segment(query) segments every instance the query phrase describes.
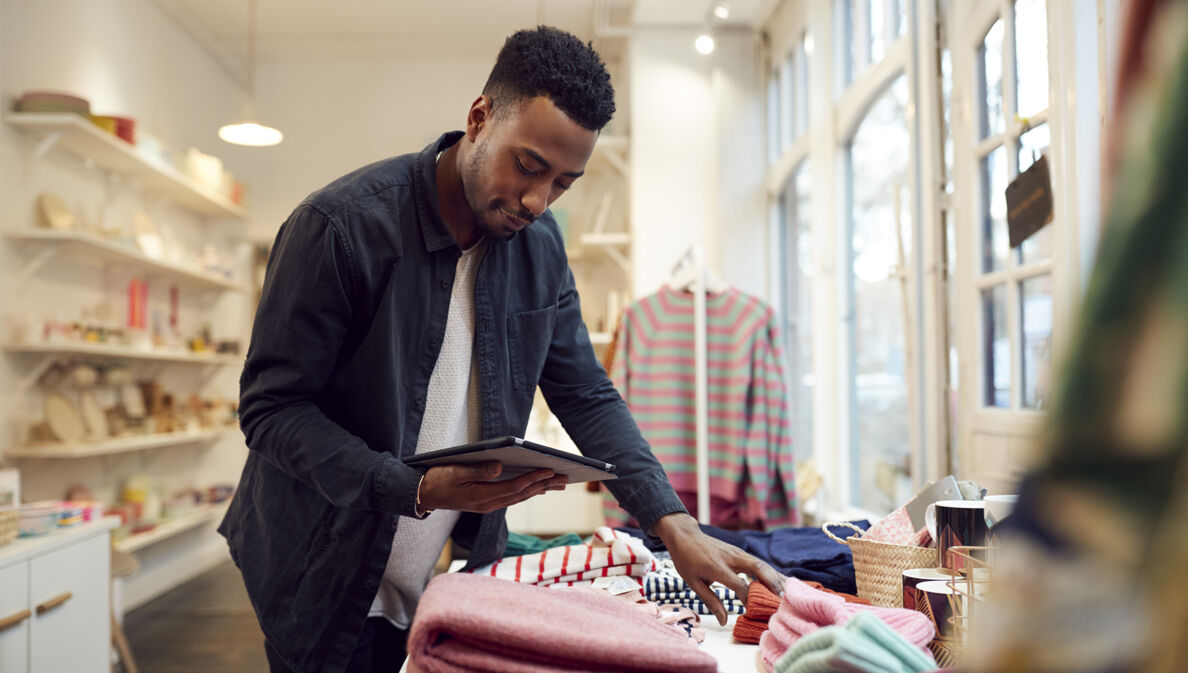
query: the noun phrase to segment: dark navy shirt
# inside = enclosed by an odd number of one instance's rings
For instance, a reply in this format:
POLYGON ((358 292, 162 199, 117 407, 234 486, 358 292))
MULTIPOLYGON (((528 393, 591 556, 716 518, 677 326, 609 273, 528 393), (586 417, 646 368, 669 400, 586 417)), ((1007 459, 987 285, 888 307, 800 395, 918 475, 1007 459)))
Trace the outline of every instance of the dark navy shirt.
MULTIPOLYGON (((401 516, 415 516, 415 495, 422 472, 401 462, 415 452, 430 377, 442 344, 459 247, 442 221, 437 200, 435 156, 462 136, 449 132, 421 152, 380 161, 342 177, 304 200, 280 228, 273 248, 241 380, 240 420, 250 450, 236 495, 221 526, 265 634, 289 666, 296 671, 338 671, 344 669, 381 580, 401 516)), ((482 437, 524 434, 537 387, 583 453, 617 465, 619 478, 606 485, 646 531, 663 515, 685 511, 621 399, 593 353, 559 231, 549 212, 508 241, 492 242, 478 270, 474 288, 475 336, 482 437)), ((487 515, 463 513, 451 537, 469 551, 471 568, 500 558, 508 536, 503 510, 487 515)))

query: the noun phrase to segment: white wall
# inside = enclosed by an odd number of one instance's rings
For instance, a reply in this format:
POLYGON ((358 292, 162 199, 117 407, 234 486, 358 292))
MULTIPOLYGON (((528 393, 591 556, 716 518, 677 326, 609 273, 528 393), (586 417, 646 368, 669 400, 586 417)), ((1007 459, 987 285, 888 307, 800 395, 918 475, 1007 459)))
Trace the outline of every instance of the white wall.
POLYGON ((666 281, 672 269, 693 242, 705 245, 707 266, 731 284, 763 298, 766 294, 766 266, 762 257, 765 243, 764 224, 762 125, 756 35, 748 32, 729 32, 716 35, 716 50, 706 57, 693 50, 694 33, 675 31, 640 32, 633 39, 628 62, 631 87, 631 139, 634 290, 637 297, 652 293, 666 281))
POLYGON ((499 47, 493 50, 455 58, 380 59, 364 54, 263 60, 258 75, 257 107, 260 119, 283 130, 286 140, 275 148, 244 148, 235 153, 252 176, 251 203, 255 215, 251 237, 271 241, 279 225, 305 196, 343 174, 386 157, 419 151, 445 131, 463 129, 470 103, 480 94, 499 47))
MULTIPOLYGON (((7 112, 19 94, 31 89, 69 92, 90 99, 93 113, 134 116, 141 132, 149 132, 177 150, 195 147, 222 157, 230 170, 244 176, 244 167, 215 135, 216 128, 240 111, 245 99, 236 81, 149 0, 0 0, 0 103, 7 112)), ((146 198, 134 184, 107 183, 103 174, 64 154, 52 152, 39 162, 31 159, 35 141, 7 125, 0 125, 0 227, 11 230, 36 226, 35 199, 41 191, 59 194, 84 222, 127 226, 134 211, 146 210, 160 227, 169 226, 191 247, 211 242, 230 250, 245 226, 242 222, 205 221, 158 199, 146 198)), ((156 477, 164 490, 236 481, 246 452, 241 438, 233 434, 221 441, 88 459, 20 461, 24 501, 62 497, 72 483, 85 483, 99 500, 115 501, 126 477, 141 471, 156 477)), ((54 259, 21 285, 13 277, 29 254, 6 242, 0 245, 0 316, 56 314, 77 318, 82 310, 107 301, 118 318, 126 311, 122 291, 130 272, 54 259)), ((142 552, 143 573, 129 582, 126 595, 136 603, 226 557, 225 544, 211 525, 142 552)), ((209 319, 217 338, 239 338, 246 331, 247 296, 213 297, 182 291, 181 329, 190 332, 209 319)), ((22 402, 15 394, 16 377, 31 366, 27 356, 6 356, 0 359, 0 451, 20 441, 20 429, 40 418, 40 396, 35 392, 22 402)), ((231 366, 197 381, 198 368, 157 366, 134 368, 138 376, 160 376, 169 390, 235 398, 238 372, 231 366)), ((163 311, 168 283, 151 283, 151 308, 163 311)))

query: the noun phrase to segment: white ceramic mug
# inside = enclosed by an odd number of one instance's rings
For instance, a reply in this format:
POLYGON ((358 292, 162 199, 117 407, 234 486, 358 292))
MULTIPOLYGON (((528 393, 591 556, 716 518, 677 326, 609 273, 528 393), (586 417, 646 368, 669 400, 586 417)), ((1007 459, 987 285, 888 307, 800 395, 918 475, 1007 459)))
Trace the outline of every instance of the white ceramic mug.
POLYGON ((1009 516, 1013 510, 1019 495, 1011 495, 988 495, 984 497, 985 509, 985 519, 988 527, 992 528, 1009 516))

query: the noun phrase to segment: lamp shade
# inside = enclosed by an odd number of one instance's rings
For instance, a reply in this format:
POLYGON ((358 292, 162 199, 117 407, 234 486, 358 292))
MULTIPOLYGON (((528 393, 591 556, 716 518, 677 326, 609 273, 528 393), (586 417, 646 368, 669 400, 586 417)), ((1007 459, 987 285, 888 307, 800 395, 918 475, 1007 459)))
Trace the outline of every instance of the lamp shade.
POLYGON ((278 129, 253 122, 247 121, 238 123, 225 125, 219 128, 218 135, 221 139, 229 143, 247 146, 272 146, 280 143, 283 139, 283 134, 278 129))

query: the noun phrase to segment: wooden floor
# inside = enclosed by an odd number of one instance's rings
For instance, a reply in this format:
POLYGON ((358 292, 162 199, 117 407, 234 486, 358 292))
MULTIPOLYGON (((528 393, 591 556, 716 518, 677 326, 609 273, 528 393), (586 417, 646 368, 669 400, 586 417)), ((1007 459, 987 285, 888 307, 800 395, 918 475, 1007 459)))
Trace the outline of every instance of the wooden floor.
POLYGON ((263 637, 249 602, 238 569, 229 561, 126 614, 124 627, 134 657, 142 673, 267 673, 268 669, 263 647, 263 637))

